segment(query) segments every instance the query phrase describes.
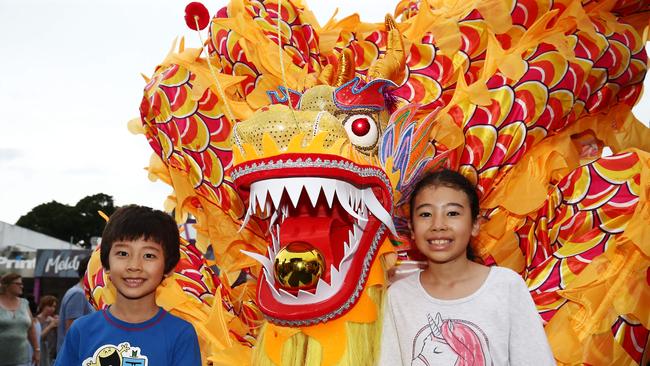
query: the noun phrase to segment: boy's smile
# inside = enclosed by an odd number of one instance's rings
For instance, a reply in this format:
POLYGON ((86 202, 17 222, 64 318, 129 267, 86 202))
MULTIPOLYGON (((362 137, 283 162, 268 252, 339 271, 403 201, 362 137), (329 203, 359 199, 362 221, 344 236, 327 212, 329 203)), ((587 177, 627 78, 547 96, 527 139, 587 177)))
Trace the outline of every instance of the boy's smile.
POLYGON ((430 262, 439 263, 447 263, 460 258, 466 258, 466 250, 471 237, 478 234, 479 223, 473 220, 468 197, 464 192, 453 188, 442 186, 429 186, 421 190, 415 198, 414 203, 413 215, 410 226, 412 238, 420 252, 426 256, 430 262))
POLYGON ((162 246, 155 242, 145 240, 141 238, 133 241, 120 241, 114 242, 109 254, 109 261, 110 269, 108 272, 111 280, 117 291, 117 296, 129 300, 150 300, 155 298, 155 292, 157 287, 161 282, 164 276, 164 256, 162 246))

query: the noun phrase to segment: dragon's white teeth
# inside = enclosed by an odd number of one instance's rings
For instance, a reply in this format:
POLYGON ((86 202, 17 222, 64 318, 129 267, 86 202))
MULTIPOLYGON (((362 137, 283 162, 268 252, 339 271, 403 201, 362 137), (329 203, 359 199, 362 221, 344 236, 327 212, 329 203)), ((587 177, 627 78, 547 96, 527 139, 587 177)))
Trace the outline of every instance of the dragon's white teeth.
POLYGON ((317 204, 318 199, 321 191, 321 187, 320 185, 312 184, 308 184, 304 186, 306 190, 309 198, 313 207, 315 207, 317 204))
POLYGON ((298 296, 297 296, 300 300, 300 298, 311 297, 313 298, 316 295, 312 293, 307 291, 301 290, 298 291, 298 296))
POLYGON ((289 296, 295 299, 297 298, 296 295, 293 294, 281 288, 279 289, 278 289, 280 293, 286 296, 289 296))
POLYGON ((333 264, 330 267, 330 280, 331 286, 335 284, 342 284, 344 275, 346 272, 341 271, 337 270, 333 264))
POLYGON ((367 220, 367 219, 359 215, 352 207, 350 204, 351 191, 352 192, 356 190, 356 188, 349 184, 345 182, 337 181, 336 184, 336 193, 339 198, 339 202, 342 207, 352 216, 358 220, 367 220))
POLYGON ((261 190, 256 192, 255 193, 255 198, 256 204, 253 208, 253 212, 263 212, 266 207, 266 190, 261 190))
POLYGON ((321 294, 331 290, 331 285, 326 283, 326 280, 325 282, 322 278, 318 281, 316 289, 315 294, 321 294))
POLYGON ((332 208, 334 198, 336 189, 334 185, 332 184, 325 184, 327 185, 323 185, 323 190, 329 208, 332 208))
POLYGON ((353 234, 356 241, 359 241, 361 238, 363 234, 363 229, 359 226, 355 224, 353 227, 354 234, 353 232, 353 234))
POLYGON ((280 225, 276 225, 275 229, 276 229, 274 233, 272 233, 273 251, 273 258, 279 252, 280 248, 280 239, 279 241, 280 235, 280 225))
MULTIPOLYGON (((278 207, 280 206, 280 202, 284 191, 284 187, 282 185, 276 184, 268 184, 263 187, 264 188, 268 189, 269 195, 271 196, 271 200, 273 204, 273 207, 278 207)), ((261 189, 264 190, 266 189, 261 189)))
POLYGON ((238 233, 242 231, 245 228, 249 221, 252 214, 252 210, 248 209, 244 218, 241 225, 238 230, 238 233))
POLYGON ((291 203, 294 208, 298 207, 300 196, 302 192, 304 186, 304 182, 300 180, 293 179, 289 179, 284 181, 285 190, 289 196, 291 203))
POLYGON ((397 234, 392 218, 391 214, 385 210, 374 194, 370 188, 366 188, 367 193, 364 192, 365 204, 370 212, 376 217, 390 230, 393 235, 397 236, 397 234))

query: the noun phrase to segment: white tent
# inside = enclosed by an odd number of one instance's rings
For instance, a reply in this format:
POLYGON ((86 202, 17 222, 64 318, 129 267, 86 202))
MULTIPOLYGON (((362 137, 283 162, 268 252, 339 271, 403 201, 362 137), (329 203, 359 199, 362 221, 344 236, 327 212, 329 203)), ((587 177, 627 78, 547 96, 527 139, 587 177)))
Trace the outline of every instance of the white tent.
POLYGON ((80 248, 65 241, 52 237, 27 229, 0 221, 0 251, 8 247, 12 247, 14 249, 28 252, 35 251, 38 249, 80 249, 80 248))

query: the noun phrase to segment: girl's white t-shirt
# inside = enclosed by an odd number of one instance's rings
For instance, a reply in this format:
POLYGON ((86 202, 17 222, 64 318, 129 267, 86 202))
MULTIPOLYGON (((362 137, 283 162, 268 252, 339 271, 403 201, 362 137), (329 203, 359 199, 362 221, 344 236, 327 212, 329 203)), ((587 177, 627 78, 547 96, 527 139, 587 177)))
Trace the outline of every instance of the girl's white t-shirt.
POLYGON ((486 366, 511 365, 515 366, 556 365, 543 328, 542 320, 537 311, 523 279, 512 270, 500 267, 491 267, 489 274, 480 288, 468 297, 451 300, 436 299, 429 295, 421 285, 419 272, 396 282, 389 288, 384 310, 383 326, 380 359, 379 365, 424 365, 463 365, 486 366))

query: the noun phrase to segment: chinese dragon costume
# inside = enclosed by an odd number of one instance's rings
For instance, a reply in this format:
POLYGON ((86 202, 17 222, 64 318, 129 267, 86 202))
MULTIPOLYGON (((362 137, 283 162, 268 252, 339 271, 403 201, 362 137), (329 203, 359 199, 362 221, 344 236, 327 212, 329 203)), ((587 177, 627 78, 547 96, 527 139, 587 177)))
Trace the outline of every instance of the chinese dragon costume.
MULTIPOLYGON (((649 0, 454 0, 400 1, 383 24, 365 23, 356 14, 321 26, 301 1, 234 0, 209 18, 196 3, 185 18, 193 29, 208 27, 209 38, 199 48, 187 48, 182 39, 148 78, 140 108, 141 118, 130 122, 130 129, 145 135, 154 152, 149 167, 150 177, 172 185, 174 192, 165 203, 180 223, 194 217, 195 240, 184 242, 181 263, 157 291, 158 304, 195 324, 205 361, 218 365, 374 365, 381 332, 381 305, 388 280, 418 268, 407 234, 409 192, 423 172, 443 167, 458 170, 477 185, 484 222, 473 247, 483 263, 511 267, 526 279, 559 364, 638 365, 648 362, 650 308, 650 131, 630 113, 640 95, 648 63, 645 47, 650 17, 649 0), (607 146, 614 154, 602 156, 607 146)), ((97 308, 110 304, 115 295, 95 257, 85 281, 97 308)))

